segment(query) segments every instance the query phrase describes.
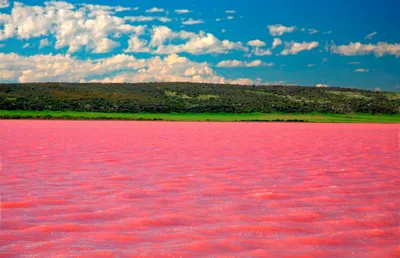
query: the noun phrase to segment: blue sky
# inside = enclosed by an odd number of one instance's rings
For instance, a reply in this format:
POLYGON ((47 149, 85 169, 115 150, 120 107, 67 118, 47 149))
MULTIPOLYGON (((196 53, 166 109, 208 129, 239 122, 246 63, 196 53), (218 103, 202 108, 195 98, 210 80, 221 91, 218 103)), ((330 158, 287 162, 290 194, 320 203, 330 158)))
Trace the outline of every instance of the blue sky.
POLYGON ((315 0, 303 1, 285 0, 275 1, 259 0, 237 1, 182 1, 112 1, 108 0, 94 1, 41 1, 27 0, 19 2, 0 0, 0 82, 62 81, 81 82, 99 81, 106 82, 179 81, 251 84, 293 84, 311 86, 339 86, 400 91, 400 64, 399 1, 371 1, 351 0, 319 1, 315 0))

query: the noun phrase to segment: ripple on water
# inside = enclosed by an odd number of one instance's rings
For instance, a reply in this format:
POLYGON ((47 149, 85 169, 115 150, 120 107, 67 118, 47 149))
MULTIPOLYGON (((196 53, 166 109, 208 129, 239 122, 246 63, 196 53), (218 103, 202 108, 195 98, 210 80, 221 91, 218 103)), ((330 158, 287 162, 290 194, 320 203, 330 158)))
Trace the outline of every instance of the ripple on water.
POLYGON ((73 257, 194 257, 198 256, 241 257, 400 257, 398 219, 400 200, 398 169, 398 125, 380 124, 363 124, 197 123, 66 121, 0 121, 0 141, 2 145, 0 247, 0 256, 73 257))

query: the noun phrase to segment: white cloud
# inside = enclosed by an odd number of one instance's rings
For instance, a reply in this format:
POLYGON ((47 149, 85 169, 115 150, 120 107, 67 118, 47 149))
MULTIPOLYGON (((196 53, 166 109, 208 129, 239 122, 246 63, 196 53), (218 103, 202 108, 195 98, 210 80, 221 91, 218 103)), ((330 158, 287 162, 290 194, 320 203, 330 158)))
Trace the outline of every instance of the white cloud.
POLYGON ((10 3, 9 4, 9 0, 0 0, 0 8, 5 8, 9 7, 10 3))
POLYGON ((226 32, 226 29, 222 29, 221 32, 224 33, 226 32))
POLYGON ((308 33, 311 35, 318 33, 319 31, 315 29, 308 29, 308 33))
POLYGON ((147 42, 146 40, 142 40, 136 35, 134 35, 129 39, 128 44, 128 48, 123 51, 126 52, 148 52, 150 51, 148 47, 147 46, 147 42))
POLYGON ((3 48, 7 45, 4 44, 0 44, 0 48, 3 48))
POLYGON ((331 52, 346 56, 366 55, 374 53, 376 57, 380 57, 386 55, 391 55, 396 56, 396 58, 400 56, 400 44, 389 44, 384 42, 380 42, 376 44, 362 44, 359 42, 354 43, 352 41, 349 45, 345 45, 337 46, 335 45, 331 46, 331 52))
POLYGON ((256 56, 265 56, 272 55, 272 54, 271 50, 267 49, 259 48, 255 48, 252 50, 252 54, 254 54, 256 56))
POLYGON ((359 62, 348 62, 348 64, 355 65, 357 65, 361 63, 359 62))
POLYGON ((190 18, 182 22, 182 24, 187 25, 191 25, 200 24, 204 23, 204 21, 200 19, 197 20, 190 18))
POLYGON ((272 46, 272 50, 273 49, 282 44, 282 42, 280 38, 274 38, 272 46))
POLYGON ((368 69, 360 68, 358 69, 356 69, 355 72, 361 73, 365 73, 370 71, 368 69))
POLYGON ((137 7, 134 7, 133 10, 135 11, 137 11, 141 8, 137 7))
POLYGON ((230 20, 234 19, 234 16, 228 16, 227 19, 230 20))
POLYGON ((127 16, 123 18, 125 19, 125 20, 133 22, 144 22, 153 21, 157 18, 153 16, 127 16))
POLYGON ((221 18, 217 18, 216 21, 216 22, 220 22, 222 19, 221 18))
POLYGON ((306 29, 308 28, 301 28, 300 31, 302 32, 306 32, 311 35, 315 34, 319 32, 317 29, 312 28, 306 29))
POLYGON ((246 78, 239 78, 241 79, 231 80, 230 82, 231 84, 242 85, 252 85, 259 84, 259 82, 258 81, 254 81, 246 78))
POLYGON ((10 15, 6 14, 1 15, 0 19, 4 26, 0 31, 0 40, 15 37, 19 39, 27 39, 52 35, 55 39, 55 49, 67 47, 70 54, 84 49, 90 52, 99 53, 110 51, 119 44, 110 38, 115 35, 135 33, 139 27, 126 24, 124 19, 111 14, 118 11, 128 10, 127 8, 118 6, 117 7, 97 5, 92 5, 82 4, 77 6, 64 2, 49 1, 45 2, 44 6, 26 6, 19 2, 15 2, 12 11, 10 15))
POLYGON ((44 39, 40 40, 39 48, 41 48, 45 47, 50 46, 50 43, 48 39, 44 39))
POLYGON ((29 46, 30 48, 30 44, 29 43, 25 43, 22 47, 24 49, 28 48, 29 46))
POLYGON ((234 67, 249 67, 266 66, 273 66, 273 63, 265 63, 260 60, 255 60, 251 62, 235 60, 226 60, 219 62, 217 65, 217 67, 233 68, 234 67))
POLYGON ((0 81, 39 82, 53 81, 54 82, 84 82, 93 81, 106 82, 137 82, 170 81, 205 82, 214 83, 236 83, 240 81, 244 84, 254 84, 253 80, 242 78, 237 80, 225 78, 217 75, 213 69, 203 62, 194 62, 184 57, 172 54, 163 58, 155 57, 148 59, 137 59, 132 56, 123 54, 116 55, 111 57, 94 60, 79 60, 69 55, 45 55, 23 56, 14 53, 8 54, 0 53, 0 81), (105 77, 111 73, 116 73, 116 75, 105 77))
POLYGON ((307 64, 307 67, 314 67, 316 65, 314 64, 307 64))
POLYGON ((174 11, 179 14, 185 14, 193 12, 191 11, 193 10, 183 9, 178 9, 174 11))
POLYGON ((119 46, 121 44, 117 42, 109 39, 107 38, 103 38, 99 40, 93 49, 93 53, 107 53, 113 50, 114 48, 119 46))
POLYGON ((326 84, 317 84, 316 87, 319 88, 326 88, 329 86, 326 84))
POLYGON ((158 17, 157 19, 160 21, 165 23, 173 21, 169 18, 165 17, 158 17))
POLYGON ((266 46, 266 43, 260 40, 256 39, 257 40, 252 40, 247 42, 247 45, 254 47, 262 47, 266 46))
POLYGON ((308 51, 313 49, 314 48, 318 47, 319 43, 314 41, 312 42, 304 42, 300 43, 292 41, 290 42, 285 42, 285 48, 286 49, 282 50, 281 55, 295 55, 300 52, 303 51, 308 51))
POLYGON ((367 34, 365 38, 367 40, 369 40, 373 38, 377 33, 378 32, 374 32, 367 34))
POLYGON ((289 27, 279 24, 275 24, 277 25, 268 25, 269 32, 271 36, 280 36, 284 34, 285 33, 291 33, 295 31, 296 29, 296 27, 294 26, 289 27))
POLYGON ((121 73, 115 76, 102 79, 99 81, 106 82, 143 82, 166 81, 176 81, 199 82, 203 82, 222 83, 227 82, 225 78, 216 75, 212 68, 211 68, 205 63, 199 63, 193 62, 184 57, 181 57, 175 54, 171 54, 163 59, 159 57, 155 57, 146 61, 142 64, 143 68, 138 69, 137 72, 127 72, 121 73))
POLYGON ((235 14, 237 12, 234 10, 226 10, 225 13, 231 14, 235 14))
MULTIPOLYGON (((114 6, 100 5, 86 4, 84 3, 79 5, 83 7, 83 9, 89 12, 89 17, 91 17, 101 15, 109 15, 113 14, 117 12, 130 11, 131 9, 130 7, 114 6)), ((61 9, 72 9, 75 7, 74 6, 68 3, 64 2, 51 1, 52 4, 61 9)))
POLYGON ((381 88, 378 87, 373 90, 377 91, 381 91, 381 88))
POLYGON ((133 9, 129 7, 125 7, 117 6, 116 8, 115 6, 115 11, 118 12, 129 11, 133 9))
POLYGON ((165 26, 154 26, 152 33, 152 38, 149 45, 151 52, 158 54, 166 54, 186 52, 193 54, 222 53, 226 53, 233 50, 242 51, 249 51, 241 42, 232 42, 228 40, 220 40, 212 34, 201 31, 198 33, 184 31, 176 32, 165 26), (181 44, 174 44, 170 42, 173 40, 178 40, 176 39, 185 41, 181 44))
POLYGON ((127 16, 123 18, 127 21, 136 22, 147 22, 156 20, 160 21, 164 23, 170 22, 173 21, 169 18, 165 17, 147 16, 127 16))
POLYGON ((4 54, 0 53, 0 71, 12 71, 13 77, 7 76, 7 79, 0 74, 0 80, 16 80, 20 82, 60 81, 77 82, 86 77, 86 76, 97 75, 117 70, 123 68, 129 68, 129 65, 135 61, 135 58, 124 55, 120 55, 105 59, 101 59, 94 61, 90 60, 84 61, 78 60, 67 55, 44 55, 22 56, 13 53, 9 54, 4 54))
POLYGON ((161 8, 154 7, 145 11, 148 13, 152 13, 165 12, 165 9, 161 8))
MULTIPOLYGON (((271 50, 262 48, 266 46, 266 43, 260 40, 256 39, 257 40, 252 40, 247 42, 247 45, 251 46, 253 48, 251 53, 255 55, 256 56, 263 56, 272 55, 272 54, 271 50)), ((249 56, 251 56, 250 54, 249 56)))

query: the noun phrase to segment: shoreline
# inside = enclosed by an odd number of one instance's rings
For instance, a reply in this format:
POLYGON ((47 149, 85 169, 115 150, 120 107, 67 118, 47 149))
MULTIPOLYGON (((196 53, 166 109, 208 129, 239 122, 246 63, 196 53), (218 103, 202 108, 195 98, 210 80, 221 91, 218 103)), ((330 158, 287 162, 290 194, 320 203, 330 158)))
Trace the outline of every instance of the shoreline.
POLYGON ((368 114, 329 114, 313 113, 309 114, 287 113, 196 113, 113 113, 91 112, 59 111, 34 111, 0 110, 0 120, 79 120, 122 121, 159 121, 182 122, 280 122, 303 123, 394 123, 400 123, 400 114, 390 115, 384 115, 380 114, 376 115, 368 114))

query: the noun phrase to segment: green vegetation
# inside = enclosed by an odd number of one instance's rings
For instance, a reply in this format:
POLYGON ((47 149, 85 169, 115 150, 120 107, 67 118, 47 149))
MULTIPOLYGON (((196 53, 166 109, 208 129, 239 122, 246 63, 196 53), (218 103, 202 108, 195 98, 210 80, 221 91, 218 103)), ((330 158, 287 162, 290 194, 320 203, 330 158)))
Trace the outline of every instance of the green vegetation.
POLYGON ((240 121, 289 122, 342 122, 389 123, 396 123, 400 122, 400 115, 379 115, 357 114, 348 115, 344 114, 287 114, 271 113, 267 114, 263 113, 243 113, 239 114, 227 113, 133 113, 113 113, 91 112, 59 111, 10 111, 0 110, 0 118, 5 119, 54 119, 77 120, 141 120, 156 121, 160 120, 167 121, 220 121, 227 122, 240 121))
POLYGON ((325 88, 290 86, 252 86, 188 83, 150 83, 128 84, 90 84, 68 83, 29 83, 25 84, 0 84, 0 110, 14 111, 17 113, 8 113, 1 111, 1 117, 20 116, 24 118, 43 118, 42 113, 52 118, 66 118, 103 119, 154 119, 196 121, 210 120, 215 121, 263 120, 271 120, 282 119, 286 120, 329 121, 375 121, 390 122, 399 121, 400 105, 400 93, 388 92, 379 92, 356 89, 342 88, 325 88), (30 113, 21 111, 36 111, 30 113))

